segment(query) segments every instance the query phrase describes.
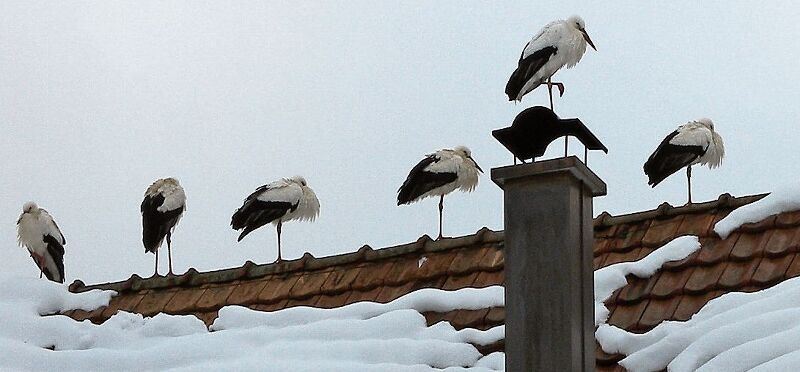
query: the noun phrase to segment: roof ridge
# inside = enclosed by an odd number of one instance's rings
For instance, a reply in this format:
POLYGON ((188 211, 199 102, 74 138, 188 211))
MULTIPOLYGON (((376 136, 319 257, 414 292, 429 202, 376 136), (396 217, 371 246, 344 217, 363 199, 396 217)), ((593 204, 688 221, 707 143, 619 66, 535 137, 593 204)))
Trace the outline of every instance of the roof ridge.
POLYGON ((144 278, 136 274, 123 281, 87 285, 78 279, 69 285, 70 292, 85 292, 93 289, 112 290, 119 292, 166 288, 181 286, 195 286, 230 282, 242 279, 253 279, 277 274, 284 275, 302 271, 313 271, 355 263, 381 260, 416 252, 441 252, 453 249, 487 243, 502 243, 504 232, 491 230, 487 227, 483 227, 473 234, 457 237, 446 237, 435 241, 427 235, 423 235, 414 242, 376 249, 364 244, 358 251, 317 258, 307 252, 299 259, 284 261, 280 263, 256 264, 249 260, 239 267, 200 272, 194 268, 190 268, 183 274, 144 278))
POLYGON ((593 224, 595 229, 600 229, 620 224, 624 224, 653 219, 663 219, 680 215, 700 213, 716 209, 734 209, 759 200, 769 194, 767 193, 736 197, 728 193, 723 193, 715 200, 699 203, 693 203, 682 206, 675 207, 667 202, 660 204, 657 208, 650 210, 619 215, 615 216, 605 211, 601 213, 594 219, 593 224))
MULTIPOLYGON (((414 242, 376 249, 364 244, 358 251, 317 258, 307 252, 299 259, 285 261, 275 264, 257 264, 249 260, 239 267, 200 272, 194 268, 189 268, 184 274, 159 277, 143 278, 136 274, 123 281, 87 285, 78 279, 68 286, 71 292, 82 292, 94 289, 114 290, 119 292, 166 288, 180 286, 195 286, 231 282, 236 280, 260 278, 270 275, 284 275, 304 271, 312 271, 361 262, 368 262, 391 258, 415 252, 439 252, 484 243, 501 243, 505 237, 503 231, 493 231, 486 226, 471 235, 433 240, 427 235, 423 235, 414 242)), ((768 194, 761 194, 738 197, 725 193, 719 196, 717 200, 674 207, 665 202, 652 210, 614 216, 605 211, 593 219, 594 229, 602 229, 615 225, 631 223, 651 219, 662 219, 684 214, 694 214, 716 209, 733 209, 757 201, 768 194)))

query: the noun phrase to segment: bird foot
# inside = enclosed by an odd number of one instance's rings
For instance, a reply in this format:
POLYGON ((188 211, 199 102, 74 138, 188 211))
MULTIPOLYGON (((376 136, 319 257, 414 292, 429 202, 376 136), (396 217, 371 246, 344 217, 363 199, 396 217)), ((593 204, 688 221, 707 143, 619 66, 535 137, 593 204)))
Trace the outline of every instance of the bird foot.
POLYGON ((441 234, 434 240, 440 240, 444 238, 442 234, 441 234))
POLYGON ((563 97, 563 95, 565 91, 565 87, 563 83, 550 83, 553 85, 557 87, 559 91, 559 97, 563 97))

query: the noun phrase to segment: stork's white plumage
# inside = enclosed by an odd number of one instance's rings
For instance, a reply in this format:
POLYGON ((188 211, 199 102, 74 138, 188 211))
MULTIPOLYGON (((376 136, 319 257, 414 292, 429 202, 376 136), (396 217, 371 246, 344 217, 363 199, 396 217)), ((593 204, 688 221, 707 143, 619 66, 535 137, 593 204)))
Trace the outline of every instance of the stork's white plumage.
POLYGON ((654 187, 670 175, 687 166, 688 202, 691 203, 691 166, 695 164, 705 165, 713 169, 720 165, 725 153, 723 139, 714 129, 714 123, 709 119, 703 118, 680 126, 666 137, 662 141, 658 147, 644 165, 644 172, 649 178, 648 184, 654 187))
POLYGON ((231 226, 234 230, 243 230, 239 236, 238 241, 242 240, 246 235, 264 225, 271 223, 276 225, 278 241, 278 257, 276 262, 281 262, 281 232, 282 224, 291 220, 312 221, 318 216, 320 208, 319 200, 304 178, 300 176, 296 176, 278 180, 258 188, 244 200, 243 205, 232 215, 231 226))
POLYGON ((33 202, 28 202, 23 205, 23 211, 17 222, 18 243, 27 249, 40 271, 40 278, 43 273, 49 280, 60 283, 64 283, 64 246, 66 242, 59 228, 49 213, 45 210, 40 208, 33 202))
POLYGON ((408 204, 421 200, 428 197, 439 196, 439 234, 438 238, 442 238, 442 222, 443 200, 444 196, 458 189, 465 192, 472 192, 477 186, 479 178, 478 173, 483 171, 471 156, 471 150, 464 146, 458 146, 452 149, 443 149, 428 155, 413 168, 398 191, 397 205, 408 204))
POLYGON ((562 96, 565 88, 562 83, 553 83, 551 77, 562 67, 571 68, 580 61, 585 52, 587 44, 596 50, 594 45, 585 29, 585 22, 578 16, 573 16, 565 20, 560 20, 549 23, 540 30, 525 47, 520 57, 517 68, 512 74, 507 84, 505 91, 510 101, 520 101, 524 95, 541 85, 547 83, 550 96, 551 109, 553 109, 552 98, 552 85, 557 86, 562 96))
POLYGON ((176 178, 165 178, 157 180, 147 188, 141 208, 143 231, 143 244, 146 252, 151 252, 155 254, 155 265, 154 276, 158 276, 158 250, 166 237, 168 249, 169 267, 169 275, 173 274, 171 254, 171 236, 174 229, 181 218, 186 206, 186 193, 176 178))

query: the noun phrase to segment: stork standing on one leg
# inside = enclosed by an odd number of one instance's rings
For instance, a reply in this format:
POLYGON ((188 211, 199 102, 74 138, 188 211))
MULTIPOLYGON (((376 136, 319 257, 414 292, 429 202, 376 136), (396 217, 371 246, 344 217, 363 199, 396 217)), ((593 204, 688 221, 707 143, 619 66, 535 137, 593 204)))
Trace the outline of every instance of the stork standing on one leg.
POLYGON ((167 242, 169 266, 169 275, 173 274, 171 251, 171 235, 186 208, 186 194, 176 178, 164 178, 156 181, 147 188, 141 208, 143 231, 143 243, 146 253, 151 252, 155 254, 155 267, 153 276, 158 276, 158 251, 165 238, 167 242))
POLYGON ((65 251, 64 246, 66 242, 58 226, 47 211, 38 207, 34 202, 28 202, 23 205, 23 211, 17 222, 18 243, 28 250, 40 272, 40 278, 44 275, 51 281, 63 283, 65 273, 63 260, 65 251))
MULTIPOLYGON (((563 83, 552 81, 552 76, 563 67, 570 68, 576 65, 585 53, 587 44, 596 50, 596 48, 585 29, 585 23, 580 16, 572 16, 565 20, 554 21, 544 26, 525 47, 518 62, 518 66, 509 79, 505 91, 510 101, 521 101, 522 97, 542 84, 547 84, 551 110, 553 110, 553 100, 552 87, 556 86, 559 90, 559 96, 563 96, 565 89, 563 83)), ((565 156, 567 156, 567 139, 565 139, 565 156)))
POLYGON ((261 186, 246 198, 242 206, 232 215, 231 226, 234 230, 243 230, 236 241, 240 241, 251 232, 271 222, 277 226, 278 254, 276 262, 282 261, 281 250, 281 231, 283 223, 291 220, 312 221, 319 215, 320 203, 312 189, 308 186, 306 180, 298 175, 290 178, 286 178, 261 186))
POLYGON ((688 203, 692 203, 691 188, 691 166, 695 164, 705 165, 713 169, 720 165, 725 153, 723 139, 714 129, 714 123, 709 119, 703 118, 680 126, 663 140, 644 165, 644 172, 649 178, 648 184, 654 187, 670 175, 687 166, 688 203))
POLYGON ((439 234, 437 239, 442 239, 443 197, 457 189, 466 192, 471 192, 478 186, 479 174, 482 170, 471 156, 471 150, 464 146, 458 146, 452 149, 444 149, 428 155, 411 170, 407 178, 398 190, 397 205, 408 204, 421 200, 428 197, 439 196, 439 234))

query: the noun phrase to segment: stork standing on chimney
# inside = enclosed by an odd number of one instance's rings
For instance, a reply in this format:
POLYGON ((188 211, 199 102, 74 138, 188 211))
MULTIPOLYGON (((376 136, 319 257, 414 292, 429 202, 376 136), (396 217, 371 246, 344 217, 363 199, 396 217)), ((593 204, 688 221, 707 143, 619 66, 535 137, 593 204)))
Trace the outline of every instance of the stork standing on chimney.
POLYGON ((666 178, 686 166, 687 168, 688 203, 692 203, 691 188, 691 167, 695 164, 706 165, 712 169, 719 166, 725 153, 724 144, 722 138, 714 129, 714 123, 709 118, 702 118, 680 126, 666 137, 662 141, 655 151, 650 156, 644 165, 644 172, 649 178, 648 183, 651 187, 655 187, 666 178))
POLYGON ((483 172, 472 157, 470 149, 464 146, 458 146, 452 149, 443 149, 428 155, 413 168, 398 191, 397 205, 408 204, 430 197, 439 196, 439 234, 437 239, 442 239, 443 200, 444 196, 458 189, 465 192, 472 192, 477 186, 479 178, 479 172, 483 172))
MULTIPOLYGON (((552 87, 556 86, 559 90, 559 96, 563 96, 565 89, 563 83, 552 81, 552 76, 563 67, 570 68, 577 64, 585 53, 587 44, 597 50, 585 28, 585 21, 580 17, 575 15, 563 20, 557 20, 546 25, 527 43, 520 56, 517 67, 510 77, 505 89, 507 95, 510 101, 521 101, 522 97, 542 84, 547 84, 551 110, 553 110, 553 98, 552 87)), ((565 156, 567 156, 568 144, 568 138, 565 138, 565 156)))
POLYGON ((525 47, 518 62, 518 66, 509 79, 505 91, 510 101, 521 101, 522 97, 542 84, 547 84, 551 109, 553 109, 552 86, 558 87, 560 95, 564 95, 564 83, 552 82, 552 76, 563 67, 570 68, 576 65, 581 59, 585 52, 587 44, 597 50, 585 29, 585 23, 580 16, 572 16, 565 20, 554 21, 544 26, 525 47))

